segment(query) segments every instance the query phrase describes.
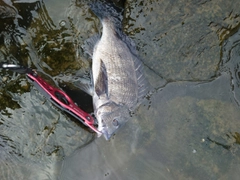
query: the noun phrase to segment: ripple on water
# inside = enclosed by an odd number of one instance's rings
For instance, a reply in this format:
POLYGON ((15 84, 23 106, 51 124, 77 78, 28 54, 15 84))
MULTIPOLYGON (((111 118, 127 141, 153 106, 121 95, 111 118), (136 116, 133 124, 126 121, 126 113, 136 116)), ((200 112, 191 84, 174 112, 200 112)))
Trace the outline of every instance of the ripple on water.
POLYGON ((1 172, 0 179, 9 179, 18 177, 21 179, 41 179, 45 179, 48 177, 54 178, 58 172, 62 161, 65 156, 68 156, 79 147, 83 146, 92 140, 92 134, 82 129, 75 122, 70 121, 69 117, 63 114, 59 111, 49 102, 34 88, 30 92, 26 92, 21 95, 17 93, 12 93, 12 98, 19 103, 19 107, 16 109, 6 108, 5 113, 1 112, 0 117, 0 170, 1 172))

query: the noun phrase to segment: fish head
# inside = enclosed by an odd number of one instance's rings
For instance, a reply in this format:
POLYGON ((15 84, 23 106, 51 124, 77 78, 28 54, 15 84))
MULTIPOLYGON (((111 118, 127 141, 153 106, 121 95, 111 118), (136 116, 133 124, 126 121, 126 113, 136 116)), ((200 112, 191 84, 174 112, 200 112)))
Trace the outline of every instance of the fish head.
POLYGON ((122 126, 128 121, 130 117, 129 111, 125 106, 114 104, 116 103, 108 103, 104 105, 103 105, 99 108, 95 114, 98 121, 98 130, 101 131, 107 141, 108 140, 112 137, 111 136, 115 134, 118 129, 122 126))

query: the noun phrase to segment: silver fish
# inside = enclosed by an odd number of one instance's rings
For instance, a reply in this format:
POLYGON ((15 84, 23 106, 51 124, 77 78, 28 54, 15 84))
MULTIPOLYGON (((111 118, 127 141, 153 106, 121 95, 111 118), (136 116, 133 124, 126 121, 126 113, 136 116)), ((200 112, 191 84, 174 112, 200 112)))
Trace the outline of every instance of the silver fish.
POLYGON ((122 18, 121 13, 113 4, 96 1, 95 3, 91 4, 91 9, 94 13, 101 20, 102 26, 102 36, 97 35, 87 40, 82 47, 92 58, 92 67, 93 89, 92 94, 93 98, 94 112, 98 122, 98 130, 102 132, 107 140, 124 124, 129 120, 131 116, 130 114, 138 105, 146 94, 148 89, 148 84, 145 78, 143 66, 137 55, 136 49, 132 40, 125 35, 121 30, 121 22, 122 18))

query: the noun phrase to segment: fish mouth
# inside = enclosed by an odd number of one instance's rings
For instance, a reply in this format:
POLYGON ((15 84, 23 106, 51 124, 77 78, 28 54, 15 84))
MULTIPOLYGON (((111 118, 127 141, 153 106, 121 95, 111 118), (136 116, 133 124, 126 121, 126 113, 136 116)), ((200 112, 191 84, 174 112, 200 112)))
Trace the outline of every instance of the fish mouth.
POLYGON ((113 134, 109 134, 107 131, 107 130, 104 129, 101 131, 104 136, 104 138, 108 141, 109 141, 112 135, 113 134))

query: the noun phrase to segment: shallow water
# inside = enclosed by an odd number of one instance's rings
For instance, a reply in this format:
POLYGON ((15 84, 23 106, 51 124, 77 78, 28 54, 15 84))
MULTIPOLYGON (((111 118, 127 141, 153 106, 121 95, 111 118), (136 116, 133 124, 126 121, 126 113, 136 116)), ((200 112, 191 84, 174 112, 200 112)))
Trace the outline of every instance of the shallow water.
MULTIPOLYGON (((143 1, 139 0, 135 1, 128 0, 125 4, 124 22, 123 26, 125 33, 131 37, 136 43, 140 56, 143 61, 148 79, 153 88, 152 92, 146 100, 139 108, 130 121, 108 142, 103 137, 97 138, 85 128, 69 116, 60 111, 44 98, 27 80, 25 76, 7 71, 0 70, 0 111, 0 179, 60 179, 64 180, 85 179, 225 179, 238 179, 238 173, 240 166, 240 156, 239 147, 240 139, 239 86, 240 12, 238 8, 240 4, 237 0, 230 3, 222 0, 202 1, 143 1)), ((43 77, 70 93, 80 106, 90 112, 92 107, 89 97, 85 98, 81 92, 73 86, 83 76, 87 78, 90 64, 87 57, 80 47, 84 40, 102 30, 99 21, 88 8, 87 1, 53 1, 21 0, 15 1, 5 0, 0 2, 0 6, 6 13, 0 13, 0 42, 0 61, 12 62, 29 66, 38 70, 43 77)))

